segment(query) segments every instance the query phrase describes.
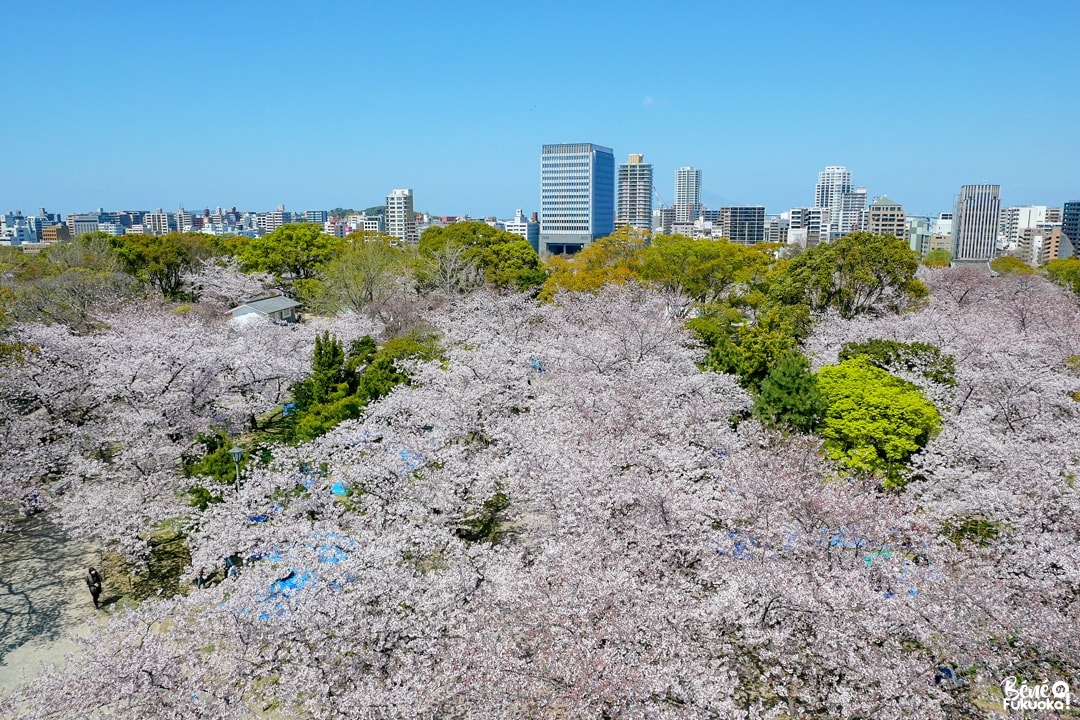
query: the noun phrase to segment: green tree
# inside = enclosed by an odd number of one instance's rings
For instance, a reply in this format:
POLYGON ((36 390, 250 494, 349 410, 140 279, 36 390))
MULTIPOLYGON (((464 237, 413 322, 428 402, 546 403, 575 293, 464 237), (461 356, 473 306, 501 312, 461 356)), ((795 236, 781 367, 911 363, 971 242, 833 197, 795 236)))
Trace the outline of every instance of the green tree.
POLYGON ((141 235, 127 235, 111 239, 126 272, 157 290, 164 298, 172 300, 190 299, 190 294, 185 291, 184 275, 196 267, 199 261, 213 255, 212 240, 202 233, 170 233, 163 236, 141 235))
POLYGON ((955 386, 955 360, 951 355, 943 354, 939 348, 931 344, 918 342, 906 343, 878 338, 871 338, 864 342, 855 342, 844 344, 839 353, 839 360, 843 361, 861 356, 865 357, 874 365, 887 371, 906 370, 910 372, 918 372, 934 382, 949 386, 955 386))
POLYGON ((912 301, 926 296, 929 290, 914 276, 919 264, 919 256, 908 248, 908 244, 892 236, 856 232, 832 242, 821 244, 809 249, 792 259, 773 283, 771 292, 776 300, 788 305, 805 304, 816 312, 835 307, 845 319, 861 314, 879 314, 885 311, 897 311, 912 301))
POLYGON ((1080 294, 1080 258, 1074 257, 1070 258, 1050 260, 1045 267, 1045 271, 1050 278, 1059 284, 1070 289, 1075 293, 1080 294))
POLYGON ((928 267, 948 267, 951 265, 952 257, 949 251, 942 248, 937 248, 927 253, 922 260, 922 264, 928 267))
POLYGON ((766 426, 808 432, 816 427, 824 415, 825 407, 815 376, 811 371, 809 362, 805 356, 796 352, 785 352, 777 358, 762 381, 753 408, 754 415, 766 426))
POLYGON ((738 310, 726 305, 713 305, 707 313, 688 322, 688 327, 711 348, 704 363, 708 369, 737 375, 743 386, 756 393, 776 362, 789 354, 798 354, 800 343, 810 329, 809 309, 801 305, 784 307, 770 304, 755 314, 753 321, 738 310))
POLYGON ((1027 275, 1035 273, 1035 269, 1031 266, 1018 258, 1009 255, 1005 255, 991 261, 990 266, 993 271, 1003 275, 1012 274, 1027 275))
POLYGON ((841 465, 853 471, 867 473, 881 477, 886 488, 901 489, 905 479, 906 463, 913 454, 923 447, 940 428, 940 417, 936 409, 912 384, 895 377, 875 366, 863 355, 835 365, 821 368, 818 373, 818 385, 827 409, 820 430, 826 452, 841 465))
POLYGON ((411 247, 401 245, 394 237, 378 233, 358 232, 345 237, 341 251, 326 263, 322 270, 323 280, 309 299, 315 310, 330 313, 346 309, 358 312, 372 307, 386 304, 401 296, 405 288, 411 281, 411 268, 416 255, 411 247))
POLYGON ((444 227, 432 227, 425 231, 420 239, 418 247, 420 255, 431 260, 451 248, 463 248, 463 259, 474 264, 484 273, 485 282, 495 287, 523 290, 542 284, 546 277, 543 265, 538 255, 522 237, 490 226, 481 221, 457 222, 444 227))
POLYGON ((292 280, 312 278, 316 276, 320 268, 341 252, 344 246, 344 240, 323 233, 320 225, 316 223, 296 223, 283 225, 272 232, 252 240, 244 245, 237 256, 243 270, 271 273, 278 277, 292 280))
POLYGON ((612 234, 595 242, 572 256, 556 256, 547 261, 548 275, 539 295, 540 300, 549 301, 557 292, 594 292, 608 284, 620 284, 640 279, 641 254, 650 241, 649 233, 629 228, 621 228, 612 234))
POLYGON ((733 285, 761 281, 773 261, 768 251, 772 246, 748 246, 721 240, 693 239, 677 235, 657 237, 641 251, 640 275, 642 279, 669 289, 678 289, 701 301, 708 301, 718 298, 733 285))

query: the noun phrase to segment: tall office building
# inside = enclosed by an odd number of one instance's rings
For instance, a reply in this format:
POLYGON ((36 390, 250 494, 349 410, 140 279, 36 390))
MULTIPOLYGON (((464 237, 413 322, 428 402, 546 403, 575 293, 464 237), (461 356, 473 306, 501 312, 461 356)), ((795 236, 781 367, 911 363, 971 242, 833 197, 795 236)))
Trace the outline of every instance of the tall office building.
POLYGON ((764 242, 765 238, 765 206, 734 206, 736 207, 722 207, 719 212, 720 235, 732 242, 749 245, 764 242))
POLYGON ((413 193, 411 189, 394 189, 386 198, 386 213, 385 224, 387 233, 406 242, 414 243, 418 242, 418 237, 414 207, 413 193))
POLYGON ((680 223, 693 222, 701 215, 701 170, 693 167, 681 167, 676 170, 675 198, 674 203, 675 217, 674 222, 680 223))
POLYGON ((543 144, 541 162, 541 201, 539 251, 541 255, 560 254, 573 254, 613 231, 615 215, 615 164, 612 149, 591 143, 543 144))
POLYGON ((905 213, 902 206, 883 195, 875 199, 869 208, 867 228, 870 233, 881 235, 890 235, 902 239, 908 239, 907 223, 905 213))
POLYGON ((988 261, 994 257, 998 233, 1000 214, 1000 185, 983 184, 985 185, 964 185, 957 197, 953 221, 953 259, 957 262, 988 261))
POLYGON ((647 230, 652 226, 653 169, 651 164, 643 163, 643 154, 630 154, 627 164, 618 165, 618 203, 615 227, 628 227, 647 230))
POLYGON ((819 173, 819 180, 815 188, 815 207, 829 208, 829 239, 835 239, 865 227, 866 201, 866 189, 853 187, 851 173, 844 166, 827 166, 823 172, 819 173))
POLYGON ((1062 229, 1063 233, 1071 244, 1071 251, 1074 256, 1080 257, 1080 201, 1065 203, 1062 212, 1062 229))

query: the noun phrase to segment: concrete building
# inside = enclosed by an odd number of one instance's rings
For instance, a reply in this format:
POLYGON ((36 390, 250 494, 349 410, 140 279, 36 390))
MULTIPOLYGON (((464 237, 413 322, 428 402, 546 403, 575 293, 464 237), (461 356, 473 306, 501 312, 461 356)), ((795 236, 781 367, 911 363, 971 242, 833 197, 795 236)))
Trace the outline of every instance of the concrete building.
POLYGON ((573 254, 597 240, 610 234, 614 230, 615 210, 615 166, 613 153, 610 148, 589 143, 543 144, 541 160, 541 197, 539 251, 542 256, 557 254, 573 254))
POLYGON ((973 262, 988 261, 995 256, 1000 216, 1000 185, 984 184, 982 185, 964 185, 956 199, 955 211, 953 221, 953 247, 952 254, 954 262, 973 262))
POLYGON ((786 212, 779 215, 770 216, 766 219, 764 227, 764 234, 765 242, 770 243, 788 244, 788 233, 790 225, 790 212, 786 212))
POLYGON ((192 213, 188 212, 182 206, 173 214, 172 229, 178 232, 186 232, 192 230, 194 226, 194 219, 192 213))
POLYGON ((676 179, 674 201, 675 223, 681 223, 692 222, 699 218, 702 210, 701 201, 701 170, 696 168, 687 166, 678 168, 676 172, 676 179))
POLYGON ((123 236, 126 232, 127 229, 121 224, 113 222, 100 222, 98 228, 98 232, 103 232, 116 237, 123 236))
POLYGON ((618 165, 617 202, 617 214, 614 227, 630 227, 638 229, 649 230, 652 226, 653 166, 643 162, 643 154, 630 154, 627 163, 618 165))
POLYGON ((304 222, 324 224, 328 219, 328 212, 324 210, 309 210, 304 213, 304 222))
POLYGON ((871 233, 882 235, 890 235, 902 239, 909 238, 905 213, 901 205, 884 195, 874 199, 869 208, 867 218, 867 230, 871 233))
POLYGON ((43 228, 40 242, 49 244, 53 244, 70 241, 72 238, 69 227, 65 224, 58 224, 49 226, 43 228))
POLYGON ((156 235, 164 235, 168 233, 170 228, 169 214, 159 208, 154 212, 146 213, 143 217, 142 225, 145 234, 156 235))
POLYGON ((998 243, 1000 247, 1011 249, 1016 248, 1022 232, 1051 222, 1048 218, 1048 213, 1050 209, 1046 206, 1013 206, 1001 210, 999 221, 999 232, 998 243))
POLYGON ((70 214, 65 221, 72 238, 78 239, 83 234, 96 232, 99 227, 99 213, 86 213, 84 214, 70 214))
POLYGON ((1026 228, 1021 231, 1014 254, 1025 262, 1035 267, 1042 266, 1052 260, 1070 256, 1073 252, 1070 244, 1065 238, 1060 225, 1044 225, 1040 227, 1026 228))
POLYGON ((789 212, 788 243, 796 243, 801 247, 806 248, 813 247, 823 242, 828 242, 830 238, 831 213, 828 207, 812 207, 808 208, 794 208, 789 212))
POLYGON ((386 198, 386 214, 385 225, 387 233, 403 241, 411 243, 417 243, 419 238, 414 207, 413 193, 411 189, 394 189, 386 198))
POLYGON ((284 225, 292 222, 292 213, 286 210, 284 204, 279 204, 275 210, 267 213, 263 217, 263 225, 261 229, 268 233, 272 232, 284 225))
POLYGON ((505 231, 522 237, 527 240, 532 248, 538 251, 539 244, 540 226, 536 212, 532 214, 531 218, 527 218, 521 209, 516 209, 514 220, 508 220, 501 223, 505 231))
POLYGON ((654 234, 672 234, 675 216, 674 208, 670 207, 661 207, 653 210, 652 230, 654 234))
POLYGON ((38 242, 38 237, 35 228, 28 218, 22 215, 21 211, 0 214, 0 243, 11 245, 29 244, 38 242))
POLYGON ((923 255, 928 251, 929 240, 931 236, 931 218, 927 216, 905 216, 905 236, 908 240, 910 249, 923 255))
POLYGON ((719 212, 719 235, 733 242, 747 245, 760 243, 765 241, 765 206, 733 206, 721 208, 719 212))

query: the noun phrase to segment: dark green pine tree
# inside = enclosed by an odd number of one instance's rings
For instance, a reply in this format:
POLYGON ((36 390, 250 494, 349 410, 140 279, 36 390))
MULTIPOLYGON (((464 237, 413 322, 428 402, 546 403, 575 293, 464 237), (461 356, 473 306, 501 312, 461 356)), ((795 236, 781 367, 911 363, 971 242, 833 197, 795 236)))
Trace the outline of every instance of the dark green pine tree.
POLYGON ((817 426, 824 414, 826 408, 808 359, 800 353, 788 352, 778 356, 761 384, 753 409, 754 415, 765 425, 772 428, 810 432, 817 426))

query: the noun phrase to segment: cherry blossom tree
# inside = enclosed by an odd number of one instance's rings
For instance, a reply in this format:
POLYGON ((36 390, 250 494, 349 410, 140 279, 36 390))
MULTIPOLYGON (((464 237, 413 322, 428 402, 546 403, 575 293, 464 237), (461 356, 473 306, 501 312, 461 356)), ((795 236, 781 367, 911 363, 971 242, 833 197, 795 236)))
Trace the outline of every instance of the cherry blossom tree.
MULTIPOLYGON (((1059 290, 1033 279, 999 278, 958 291, 968 279, 940 271, 925 278, 932 292, 927 308, 891 318, 821 319, 806 348, 816 363, 833 362, 843 343, 875 337, 932 343, 956 358, 957 387, 934 389, 944 428, 913 461, 918 475, 901 494, 830 465, 814 438, 769 433, 746 414, 752 401, 733 376, 699 370, 703 352, 683 328, 683 299, 630 286, 538 304, 523 296, 478 292, 426 311, 425 321, 440 333, 444 357, 407 368, 411 379, 368 407, 365 414, 304 445, 274 447, 266 460, 248 466, 240 492, 189 517, 192 566, 218 569, 211 586, 123 613, 67 667, 0 699, 0 714, 29 718, 64 718, 75 702, 111 717, 142 717, 148 712, 178 717, 285 717, 954 718, 987 716, 974 702, 1008 675, 1076 680, 1080 645, 1073 626, 1077 608, 1076 493, 1078 407, 1066 392, 1080 381, 1066 359, 1080 353, 1076 307, 1059 290), (963 682, 934 682, 942 666, 955 667, 963 682), (1026 303, 1022 318, 1002 312, 1003 301, 1026 303), (225 577, 224 558, 238 558, 245 567, 225 577)), ((152 387, 169 412, 232 417, 275 398, 272 381, 252 386, 250 401, 221 402, 188 371, 152 387)), ((270 328, 269 358, 290 339, 307 348, 312 329, 270 328)), ((163 315, 161 329, 191 320, 163 315)), ((930 389, 931 381, 913 371, 910 380, 930 389)))

